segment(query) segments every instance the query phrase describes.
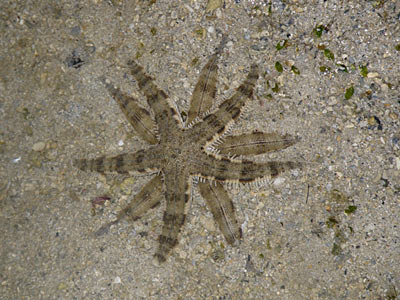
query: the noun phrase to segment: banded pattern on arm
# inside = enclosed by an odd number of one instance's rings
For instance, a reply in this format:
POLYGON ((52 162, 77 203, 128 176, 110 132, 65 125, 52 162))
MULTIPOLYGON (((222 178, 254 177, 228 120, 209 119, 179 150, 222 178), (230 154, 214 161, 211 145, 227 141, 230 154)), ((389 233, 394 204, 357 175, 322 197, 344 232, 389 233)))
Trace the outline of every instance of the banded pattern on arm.
POLYGON ((176 167, 176 168, 164 171, 164 183, 165 191, 166 207, 163 218, 164 223, 161 235, 159 237, 159 247, 155 255, 159 262, 164 262, 169 253, 178 243, 178 237, 181 229, 185 221, 186 216, 184 211, 186 203, 189 199, 190 192, 189 177, 186 171, 176 167))
POLYGON ((78 159, 73 162, 74 166, 75 166, 83 171, 95 171, 100 173, 115 172, 123 174, 129 173, 129 171, 146 172, 150 170, 155 170, 161 168, 158 164, 160 157, 159 150, 154 146, 146 150, 140 150, 134 153, 126 153, 122 154, 112 157, 106 157, 104 156, 93 159, 78 159))
POLYGON ((204 113, 208 111, 212 107, 215 97, 217 89, 216 88, 218 72, 218 58, 222 51, 225 46, 227 39, 227 35, 224 34, 219 45, 216 50, 207 63, 203 68, 201 72, 197 83, 193 92, 188 113, 188 117, 187 124, 191 124, 197 117, 202 117, 204 113))
POLYGON ((224 137, 223 142, 215 147, 218 151, 219 154, 226 155, 256 155, 279 150, 284 149, 296 143, 299 139, 288 134, 282 135, 276 133, 272 133, 256 132, 258 131, 252 133, 233 136, 228 136, 224 137))
POLYGON ((203 68, 200 74, 198 81, 192 94, 192 97, 188 114, 187 124, 191 124, 197 117, 200 117, 211 108, 216 94, 217 88, 216 90, 218 67, 217 63, 218 57, 217 53, 212 56, 208 62, 203 68))
POLYGON ((206 203, 219 227, 227 242, 232 245, 236 240, 240 240, 242 236, 242 232, 237 220, 233 203, 223 186, 220 182, 212 182, 208 181, 198 183, 201 196, 205 199, 206 203))
POLYGON ((155 132, 156 124, 151 117, 149 112, 145 109, 139 106, 136 98, 127 95, 122 93, 120 89, 114 87, 112 84, 108 83, 103 79, 101 79, 103 83, 115 101, 119 104, 120 108, 124 114, 139 136, 146 141, 151 144, 157 144, 158 140, 155 132))
POLYGON ((298 162, 288 161, 271 161, 264 163, 256 163, 251 161, 243 160, 239 162, 224 158, 219 159, 214 157, 211 155, 203 154, 209 157, 204 160, 204 156, 200 156, 197 162, 193 166, 193 174, 197 175, 218 181, 238 181, 242 183, 247 183, 266 177, 275 177, 280 174, 291 169, 302 168, 302 164, 298 162))
POLYGON ((199 141, 202 142, 210 141, 221 136, 230 127, 231 123, 238 119, 247 101, 252 98, 255 85, 259 76, 258 65, 252 65, 249 73, 246 79, 237 89, 234 95, 220 104, 216 112, 210 114, 203 118, 203 121, 195 125, 189 129, 195 135, 199 135, 199 141))
POLYGON ((134 221, 140 218, 149 210, 159 205, 162 198, 162 182, 161 175, 157 175, 145 185, 139 193, 134 196, 129 205, 119 212, 117 219, 113 221, 102 226, 96 233, 97 236, 103 235, 103 234, 108 232, 110 226, 118 223, 127 216, 132 218, 133 222, 134 221))
POLYGON ((162 90, 154 83, 154 79, 145 73, 142 66, 138 65, 134 60, 128 62, 128 66, 130 67, 132 76, 137 80, 140 89, 146 97, 149 105, 154 112, 155 116, 155 120, 158 126, 161 135, 167 135, 170 130, 176 129, 180 128, 180 120, 175 109, 168 103, 168 95, 162 90))

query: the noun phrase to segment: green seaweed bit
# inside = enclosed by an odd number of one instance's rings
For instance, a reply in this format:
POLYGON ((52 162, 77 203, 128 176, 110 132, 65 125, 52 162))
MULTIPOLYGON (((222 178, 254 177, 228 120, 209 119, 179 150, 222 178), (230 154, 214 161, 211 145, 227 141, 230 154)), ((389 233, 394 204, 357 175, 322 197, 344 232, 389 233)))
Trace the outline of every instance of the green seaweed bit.
POLYGON ((272 2, 270 2, 268 8, 268 13, 271 14, 272 14, 272 2))
POLYGON ((267 98, 271 100, 273 99, 273 98, 272 94, 269 94, 265 95, 265 98, 267 98))
POLYGON ((332 228, 338 224, 340 223, 334 218, 336 217, 332 216, 331 217, 330 216, 326 222, 326 224, 328 228, 332 228))
POLYGON ((137 59, 138 59, 144 54, 142 52, 138 51, 137 50, 135 57, 137 59))
POLYGON ((340 71, 348 73, 348 70, 346 65, 342 64, 337 64, 338 68, 339 66, 339 71, 340 71))
POLYGON ((29 110, 27 109, 29 108, 24 107, 22 110, 22 114, 25 120, 27 120, 30 114, 29 110))
POLYGON ((353 96, 354 92, 354 87, 352 86, 347 89, 346 90, 345 95, 345 99, 348 100, 353 96))
POLYGON ((357 210, 357 206, 349 205, 347 209, 345 209, 345 213, 347 214, 351 214, 355 212, 357 210))
POLYGON ((157 33, 157 29, 154 27, 153 26, 150 30, 151 33, 154 37, 157 33))
POLYGON ((328 49, 324 49, 324 56, 329 59, 333 61, 334 60, 334 56, 333 52, 332 52, 328 49))
POLYGON ((293 65, 291 68, 292 72, 297 75, 301 74, 300 73, 299 69, 295 66, 293 65))
POLYGON ((313 31, 314 33, 317 37, 318 38, 320 38, 321 37, 323 32, 328 30, 327 29, 324 25, 319 25, 315 27, 313 31))
POLYGON ((331 68, 326 66, 320 66, 320 71, 323 73, 330 72, 331 70, 331 68))
POLYGON ((349 229, 352 234, 354 233, 354 230, 352 226, 348 226, 349 229))
POLYGON ((357 70, 356 69, 356 65, 354 63, 350 65, 350 69, 353 71, 357 70))
POLYGON ((270 242, 269 238, 268 240, 267 238, 266 248, 269 250, 273 249, 272 248, 270 242))
POLYGON ((283 68, 282 64, 278 61, 275 63, 275 67, 277 71, 281 73, 282 71, 283 73, 283 68))
POLYGON ((283 40, 277 43, 276 48, 279 51, 283 49, 288 47, 288 40, 284 39, 286 40, 283 40))
POLYGON ((197 58, 196 56, 191 62, 191 66, 193 67, 198 64, 199 60, 198 56, 197 58))
POLYGON ((200 37, 204 36, 203 35, 204 28, 203 30, 203 28, 199 28, 199 29, 194 30, 195 34, 199 36, 200 37))
POLYGON ((264 254, 262 253, 260 253, 259 256, 261 259, 264 259, 264 254))
POLYGON ((336 256, 341 254, 342 253, 342 249, 341 249, 340 245, 339 245, 335 243, 334 242, 331 253, 336 256))
POLYGON ((275 85, 272 89, 272 90, 274 93, 278 93, 279 91, 279 87, 278 83, 275 83, 275 85))
POLYGON ((360 66, 360 73, 363 77, 367 77, 368 73, 368 71, 367 66, 363 65, 365 66, 360 66))
POLYGON ((395 46, 395 50, 396 50, 400 52, 400 43, 395 46))

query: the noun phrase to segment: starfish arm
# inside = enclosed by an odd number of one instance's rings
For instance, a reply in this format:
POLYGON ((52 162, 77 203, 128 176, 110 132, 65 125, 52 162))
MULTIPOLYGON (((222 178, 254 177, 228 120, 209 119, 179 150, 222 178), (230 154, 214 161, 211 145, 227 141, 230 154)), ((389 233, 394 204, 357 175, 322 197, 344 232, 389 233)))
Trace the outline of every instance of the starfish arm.
POLYGON ((236 218, 234 206, 232 201, 223 186, 220 182, 214 182, 206 181, 204 182, 199 182, 199 189, 200 193, 204 199, 213 216, 226 240, 229 244, 233 244, 235 241, 240 239, 242 235, 242 232, 236 218))
POLYGON ((72 164, 83 171, 95 171, 101 173, 111 172, 115 172, 125 174, 131 171, 146 172, 153 170, 159 169, 160 166, 158 165, 159 157, 158 149, 156 147, 152 147, 146 150, 140 150, 134 153, 126 153, 122 154, 112 157, 100 157, 93 159, 78 159, 72 164))
POLYGON ((146 97, 149 105, 154 112, 155 116, 155 120, 158 126, 160 133, 162 139, 164 135, 167 135, 173 129, 179 129, 180 120, 175 109, 173 107, 169 102, 169 99, 166 93, 162 90, 158 88, 154 82, 153 78, 148 75, 144 72, 143 67, 139 65, 133 60, 128 62, 128 66, 130 67, 132 76, 137 80, 139 87, 146 97))
POLYGON ((139 106, 136 98, 127 95, 122 93, 120 89, 116 88, 111 84, 102 79, 105 86, 113 98, 119 105, 121 109, 124 114, 139 136, 146 141, 151 144, 157 144, 158 140, 155 131, 156 125, 154 121, 151 117, 149 112, 145 109, 139 106))
POLYGON ((123 209, 117 216, 117 219, 113 221, 102 226, 96 233, 97 237, 109 231, 110 226, 119 223, 125 216, 129 216, 134 221, 140 218, 149 210, 159 205, 162 197, 162 182, 161 175, 157 175, 146 184, 138 194, 136 194, 128 206, 123 209))
POLYGON ((164 223, 161 235, 159 237, 159 247, 155 255, 159 262, 164 262, 167 256, 174 246, 175 247, 178 243, 178 237, 180 230, 184 223, 186 216, 184 211, 185 205, 189 198, 190 192, 189 177, 186 171, 175 168, 176 169, 164 171, 164 183, 165 191, 166 207, 163 218, 164 223))
POLYGON ((199 141, 202 142, 211 141, 223 135, 240 115, 247 100, 252 98, 254 87, 259 75, 258 74, 258 66, 254 64, 251 69, 246 79, 239 87, 234 95, 220 104, 216 112, 210 114, 203 118, 203 121, 197 124, 190 129, 193 133, 199 136, 199 141))
POLYGON ((218 67, 217 63, 218 59, 218 53, 214 53, 208 62, 203 68, 201 72, 197 83, 193 92, 188 113, 187 124, 191 124, 196 118, 201 116, 210 109, 214 101, 217 89, 216 88, 218 71, 218 67))
POLYGON ((285 171, 302 167, 301 163, 289 161, 271 161, 264 163, 257 163, 250 161, 242 160, 244 161, 233 161, 227 158, 218 159, 208 154, 207 159, 199 159, 196 165, 192 166, 194 175, 205 177, 211 180, 222 181, 238 181, 244 183, 251 182, 266 177, 275 177, 285 171))
POLYGON ((290 135, 282 135, 275 133, 252 132, 254 133, 232 136, 228 136, 224 137, 223 142, 215 147, 219 154, 226 155, 256 155, 279 150, 284 149, 294 144, 298 141, 298 138, 294 137, 290 135))

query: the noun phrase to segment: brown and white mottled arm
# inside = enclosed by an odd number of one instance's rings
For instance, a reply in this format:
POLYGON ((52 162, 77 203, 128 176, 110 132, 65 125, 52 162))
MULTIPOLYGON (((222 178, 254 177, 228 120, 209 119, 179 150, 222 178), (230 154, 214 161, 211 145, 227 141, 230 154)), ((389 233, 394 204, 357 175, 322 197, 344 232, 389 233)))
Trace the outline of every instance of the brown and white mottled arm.
POLYGON ((146 141, 151 144, 157 144, 158 140, 155 132, 156 124, 147 110, 139 106, 136 98, 127 95, 122 93, 120 89, 114 87, 112 84, 108 83, 103 79, 101 79, 107 89, 116 102, 118 103, 121 109, 124 114, 139 136, 146 141))
POLYGON ((234 244, 235 241, 240 240, 242 232, 237 220, 233 203, 223 186, 220 182, 214 182, 206 181, 204 182, 199 182, 198 186, 201 195, 205 200, 206 203, 226 240, 230 244, 234 244))
POLYGON ((189 109, 188 114, 187 124, 191 124, 197 117, 200 117, 211 108, 215 99, 217 89, 216 88, 218 71, 218 67, 217 63, 218 59, 218 53, 214 53, 208 62, 203 68, 201 72, 197 83, 194 89, 191 100, 189 109))
POLYGON ((166 207, 163 218, 164 223, 161 234, 159 237, 159 247, 155 255, 159 262, 164 262, 169 253, 178 243, 178 237, 181 229, 185 221, 185 203, 189 200, 190 190, 189 178, 187 171, 177 167, 165 170, 164 171, 164 183, 165 191, 166 207))
POLYGON ((214 113, 212 113, 203 118, 203 121, 190 128, 194 135, 198 135, 201 142, 209 142, 216 139, 228 130, 234 121, 238 119, 247 101, 252 98, 255 85, 259 76, 258 65, 252 65, 249 73, 246 79, 237 89, 234 95, 230 98, 222 102, 214 113))
POLYGON ((156 163, 160 161, 160 155, 159 151, 156 147, 152 147, 146 150, 140 150, 134 153, 128 153, 122 154, 112 157, 100 157, 93 159, 78 159, 73 162, 74 166, 84 171, 95 171, 100 173, 115 172, 125 174, 131 172, 129 171, 146 172, 156 170, 161 166, 156 163))
POLYGON ((117 216, 117 219, 113 221, 102 226, 96 233, 97 237, 109 231, 110 226, 119 223, 122 219, 126 217, 130 217, 134 221, 140 218, 149 210, 159 205, 161 201, 162 197, 162 180, 161 175, 157 175, 145 185, 139 193, 134 196, 129 205, 122 210, 120 212, 117 216))
POLYGON ((213 55, 212 55, 207 63, 203 68, 201 72, 197 83, 193 92, 188 113, 188 117, 187 124, 191 124, 197 117, 202 117, 212 106, 216 96, 217 88, 216 88, 218 72, 218 58, 222 51, 225 46, 227 40, 227 36, 223 34, 220 44, 213 55))
POLYGON ((296 143, 299 139, 290 135, 281 135, 277 133, 271 133, 257 132, 257 131, 252 133, 232 136, 228 136, 224 137, 223 142, 215 147, 219 154, 226 155, 232 155, 236 156, 243 155, 256 155, 279 150, 284 149, 296 143))
POLYGON ((233 161, 227 158, 216 158, 209 154, 206 160, 203 156, 199 156, 193 167, 192 174, 204 177, 213 180, 222 182, 225 181, 237 181, 243 183, 249 183, 265 177, 275 177, 284 172, 292 169, 301 168, 302 164, 297 162, 287 161, 271 161, 264 163, 257 163, 245 160, 239 161, 233 161))
POLYGON ((181 127, 180 123, 180 119, 176 111, 170 103, 167 94, 156 85, 153 78, 145 73, 142 66, 138 65, 134 60, 128 62, 128 66, 130 67, 132 76, 137 80, 140 89, 146 97, 148 103, 150 107, 153 111, 155 116, 155 120, 158 126, 160 138, 165 138, 169 135, 172 130, 179 130, 181 127))

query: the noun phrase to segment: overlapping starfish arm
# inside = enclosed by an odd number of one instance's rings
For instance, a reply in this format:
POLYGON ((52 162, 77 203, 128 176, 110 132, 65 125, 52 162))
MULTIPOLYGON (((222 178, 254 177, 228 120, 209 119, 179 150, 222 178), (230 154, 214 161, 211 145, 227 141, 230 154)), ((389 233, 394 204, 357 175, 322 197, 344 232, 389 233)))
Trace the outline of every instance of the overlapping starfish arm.
POLYGON ((212 113, 203 118, 203 121, 197 124, 190 129, 193 133, 199 135, 199 141, 205 142, 215 140, 228 130, 236 119, 237 120, 243 110, 244 106, 248 100, 252 98, 255 85, 259 75, 258 66, 254 64, 251 69, 246 79, 237 89, 234 95, 230 98, 222 102, 214 113, 212 113))
POLYGON ((170 130, 176 130, 181 128, 180 119, 176 111, 171 104, 167 94, 156 85, 153 78, 145 73, 142 66, 138 65, 134 60, 128 62, 128 66, 130 67, 132 76, 137 80, 140 89, 147 98, 147 102, 154 113, 156 123, 157 123, 161 139, 166 139, 169 134, 170 130))
POLYGON ((160 156, 160 152, 157 147, 153 146, 146 150, 140 150, 134 153, 126 153, 122 154, 112 157, 106 157, 104 156, 93 159, 78 159, 74 161, 74 166, 75 166, 83 171, 95 171, 100 173, 115 172, 123 174, 129 173, 131 171, 144 172, 153 171, 159 169, 160 167, 159 163, 161 159, 160 156))
POLYGON ((211 155, 205 155, 198 159, 200 162, 192 165, 194 175, 198 175, 212 180, 221 181, 237 181, 243 183, 247 183, 266 177, 275 177, 285 171, 302 167, 302 164, 298 162, 286 161, 271 161, 264 163, 257 163, 245 160, 239 161, 233 161, 227 158, 216 158, 211 155))
POLYGON ((155 130, 156 124, 147 110, 139 106, 136 98, 129 96, 123 93, 119 88, 115 88, 112 84, 108 83, 102 78, 102 81, 109 92, 113 98, 118 104, 124 114, 139 136, 147 142, 151 144, 158 144, 158 139, 155 130))
POLYGON ((236 218, 235 211, 233 203, 228 194, 223 186, 220 182, 214 182, 207 181, 203 182, 199 182, 198 186, 201 195, 204 199, 213 216, 226 240, 229 244, 233 244, 242 237, 242 232, 236 218))
POLYGON ((178 235, 185 221, 185 205, 189 198, 190 192, 189 175, 185 169, 174 166, 176 167, 164 171, 164 187, 165 191, 166 207, 163 218, 164 223, 161 235, 159 237, 159 247, 155 255, 160 263, 161 262, 165 261, 168 254, 178 243, 178 235))
POLYGON ((130 217, 134 221, 140 218, 149 210, 159 205, 163 195, 162 192, 162 180, 161 175, 157 175, 145 185, 139 193, 134 196, 129 205, 119 212, 117 219, 113 221, 102 226, 96 233, 97 237, 109 231, 110 226, 118 223, 127 216, 130 217))
POLYGON ((219 154, 224 155, 236 156, 245 155, 256 155, 279 150, 284 149, 296 143, 299 139, 288 134, 284 135, 276 133, 266 133, 256 131, 252 133, 232 136, 228 136, 224 137, 223 142, 215 147, 219 154))

